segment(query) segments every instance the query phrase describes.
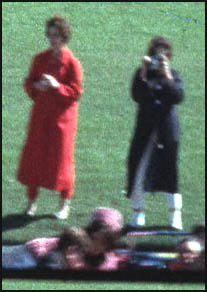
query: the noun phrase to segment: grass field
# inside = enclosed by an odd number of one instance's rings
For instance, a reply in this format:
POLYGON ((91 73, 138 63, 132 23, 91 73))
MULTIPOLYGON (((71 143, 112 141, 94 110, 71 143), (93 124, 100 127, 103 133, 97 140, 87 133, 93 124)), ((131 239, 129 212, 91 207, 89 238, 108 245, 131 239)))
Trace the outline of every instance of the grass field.
MULTIPOLYGON (((125 188, 126 160, 134 125, 136 108, 130 97, 130 87, 132 76, 147 48, 148 43, 153 35, 161 35, 169 38, 174 46, 174 58, 171 64, 182 73, 185 84, 185 101, 179 108, 182 130, 182 141, 180 155, 180 186, 184 201, 183 217, 185 230, 189 231, 194 224, 204 221, 205 213, 205 94, 205 4, 201 2, 60 2, 3 2, 3 56, 2 81, 3 85, 2 118, 2 145, 3 191, 2 195, 3 227, 3 244, 22 242, 38 237, 53 236, 60 233, 65 224, 74 225, 86 225, 94 208, 98 206, 114 207, 121 210, 126 224, 132 216, 129 201, 120 193, 125 188), (44 34, 45 21, 57 13, 68 19, 73 27, 73 36, 69 46, 83 64, 85 77, 85 92, 80 106, 79 129, 77 140, 76 159, 77 178, 75 199, 72 204, 71 215, 66 223, 56 221, 40 216, 56 211, 58 206, 58 195, 41 188, 38 212, 39 220, 31 221, 22 221, 21 215, 26 207, 25 188, 16 181, 16 172, 19 158, 26 135, 26 128, 32 103, 23 91, 22 83, 28 71, 32 56, 48 47, 44 34)), ((105 290, 141 290, 204 290, 204 285, 164 285, 153 283, 140 284, 106 283, 55 282, 51 283, 44 281, 39 282, 3 280, 3 290, 88 290, 105 290)), ((159 194, 153 198, 149 195, 146 202, 147 212, 147 225, 165 225, 168 218, 165 198, 159 194)))

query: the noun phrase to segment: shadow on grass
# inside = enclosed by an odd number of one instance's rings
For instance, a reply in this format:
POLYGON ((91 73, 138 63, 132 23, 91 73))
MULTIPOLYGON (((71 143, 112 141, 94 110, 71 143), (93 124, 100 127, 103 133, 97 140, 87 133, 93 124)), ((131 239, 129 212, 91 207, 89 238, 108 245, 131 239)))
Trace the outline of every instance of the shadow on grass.
POLYGON ((2 232, 9 231, 7 230, 17 229, 25 226, 33 222, 43 219, 48 219, 46 218, 53 219, 55 218, 51 215, 46 215, 36 216, 30 217, 24 214, 11 214, 2 218, 2 232))
POLYGON ((177 230, 167 225, 157 225, 153 226, 137 227, 133 227, 128 224, 124 226, 123 230, 123 234, 127 234, 128 232, 139 231, 137 232, 153 231, 177 231, 177 230))
POLYGON ((108 272, 100 271, 82 271, 64 270, 34 269, 19 271, 21 270, 3 270, 2 277, 7 279, 48 280, 53 281, 53 280, 74 281, 88 281, 113 282, 113 281, 120 282, 146 282, 175 283, 204 283, 205 279, 205 273, 201 272, 187 271, 172 272, 168 270, 145 269, 141 270, 126 269, 119 271, 112 271, 108 272))

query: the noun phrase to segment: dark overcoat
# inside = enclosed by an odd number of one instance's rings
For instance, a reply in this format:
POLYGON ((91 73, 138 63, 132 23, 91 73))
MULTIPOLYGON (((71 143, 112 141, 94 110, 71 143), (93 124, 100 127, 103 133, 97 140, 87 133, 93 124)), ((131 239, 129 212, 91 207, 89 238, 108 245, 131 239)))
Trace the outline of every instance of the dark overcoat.
POLYGON ((180 141, 180 131, 179 120, 176 105, 182 101, 184 97, 184 88, 182 79, 177 71, 172 70, 173 80, 169 80, 162 78, 158 80, 153 80, 145 81, 140 77, 140 67, 135 74, 132 85, 132 99, 139 104, 134 134, 131 142, 128 159, 128 183, 127 196, 129 197, 133 194, 148 192, 167 192, 174 193, 178 192, 178 171, 177 167, 178 155, 178 149, 180 141))

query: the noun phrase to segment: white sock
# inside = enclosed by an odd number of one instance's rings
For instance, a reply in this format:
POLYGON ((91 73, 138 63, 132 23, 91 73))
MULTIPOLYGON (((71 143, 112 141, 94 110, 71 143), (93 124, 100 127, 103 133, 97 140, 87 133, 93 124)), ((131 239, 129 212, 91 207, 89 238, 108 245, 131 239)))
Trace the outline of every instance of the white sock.
POLYGON ((169 209, 174 210, 181 210, 182 208, 182 195, 177 193, 176 194, 166 193, 166 197, 169 209))
POLYGON ((166 196, 168 206, 170 214, 170 225, 175 228, 180 229, 182 229, 182 215, 181 211, 182 207, 182 195, 180 194, 173 194, 167 193, 166 196))
POLYGON ((182 224, 182 215, 181 211, 176 210, 170 213, 170 225, 175 228, 181 230, 183 229, 182 224))
POLYGON ((131 223, 133 224, 131 225, 138 226, 144 226, 145 224, 145 213, 141 211, 142 212, 134 212, 133 214, 133 218, 131 223))
POLYGON ((144 198, 144 194, 140 193, 141 194, 132 194, 131 199, 131 204, 132 208, 134 211, 131 223, 131 225, 137 227, 146 225, 145 224, 145 220, 144 205, 145 203, 144 198))
POLYGON ((71 202, 71 200, 67 199, 61 199, 60 202, 60 209, 70 208, 69 207, 69 206, 71 202))
POLYGON ((28 200, 28 204, 29 206, 36 205, 37 200, 28 200))
POLYGON ((132 194, 131 199, 131 205, 134 210, 140 210, 140 211, 144 209, 145 200, 144 199, 144 194, 132 194))

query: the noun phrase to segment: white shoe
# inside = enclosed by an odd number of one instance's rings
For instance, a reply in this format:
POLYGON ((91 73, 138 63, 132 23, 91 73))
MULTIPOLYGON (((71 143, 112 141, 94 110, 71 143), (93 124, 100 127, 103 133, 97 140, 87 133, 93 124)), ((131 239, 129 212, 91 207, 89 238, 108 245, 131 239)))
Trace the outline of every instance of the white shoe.
POLYGON ((136 212, 133 214, 133 218, 129 225, 132 227, 144 227, 145 225, 145 213, 143 212, 136 212))
POLYGON ((60 200, 60 211, 54 214, 54 215, 57 219, 64 220, 68 218, 70 209, 69 204, 70 204, 70 200, 64 199, 66 200, 60 200))
POLYGON ((181 211, 177 211, 177 210, 173 212, 171 212, 170 217, 170 225, 171 227, 176 229, 179 230, 183 230, 182 221, 181 215, 181 211))
POLYGON ((69 207, 68 207, 66 208, 65 208, 54 214, 54 215, 57 219, 64 220, 68 218, 69 214, 69 207))
POLYGON ((29 202, 28 206, 26 210, 26 215, 30 216, 34 216, 36 214, 37 208, 37 204, 34 202, 29 202))

